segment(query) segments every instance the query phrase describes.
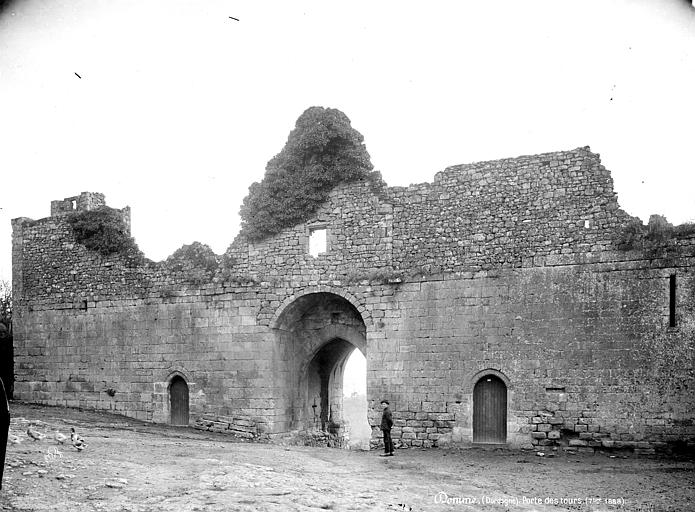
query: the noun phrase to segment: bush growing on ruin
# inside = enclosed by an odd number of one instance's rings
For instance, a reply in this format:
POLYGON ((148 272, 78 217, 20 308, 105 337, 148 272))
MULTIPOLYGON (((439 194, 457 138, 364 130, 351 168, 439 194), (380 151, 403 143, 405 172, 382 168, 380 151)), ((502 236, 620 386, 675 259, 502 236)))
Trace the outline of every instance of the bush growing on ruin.
POLYGON ((176 272, 182 272, 186 275, 187 280, 195 284, 202 284, 210 281, 220 265, 220 257, 215 254, 209 246, 198 242, 193 242, 192 244, 183 246, 174 252, 165 262, 166 266, 176 272))
POLYGON ((12 291, 11 284, 6 280, 0 280, 0 323, 4 325, 7 333, 11 333, 12 317, 12 291))
POLYGON ((219 258, 208 245, 197 242, 193 242, 192 244, 183 246, 175 251, 172 255, 167 258, 166 263, 173 271, 180 271, 196 268, 213 274, 219 265, 219 258))
POLYGON ((668 222, 664 216, 655 214, 650 216, 649 222, 645 227, 639 219, 633 219, 631 222, 624 226, 618 237, 617 242, 618 248, 622 250, 629 250, 640 249, 653 252, 662 249, 666 249, 672 242, 695 234, 695 223, 686 223, 675 226, 668 222))
POLYGON ((12 293, 11 284, 5 280, 0 280, 0 378, 3 381, 8 397, 12 397, 14 382, 14 352, 12 330, 12 293))
POLYGON ((363 141, 363 136, 351 126, 348 117, 339 110, 312 106, 299 117, 282 151, 268 162, 263 180, 252 184, 240 210, 242 222, 241 233, 251 240, 258 240, 307 220, 327 198, 329 193, 336 185, 361 180, 380 181, 379 174, 372 171, 373 167, 363 141))
POLYGON ((106 206, 95 209, 71 213, 67 218, 77 242, 83 245, 88 249, 107 256, 114 254, 119 254, 133 260, 140 262, 144 259, 133 238, 129 235, 127 227, 120 211, 106 206))
POLYGON ((241 270, 237 258, 228 252, 221 255, 220 266, 221 271, 219 275, 220 279, 227 283, 239 285, 256 284, 260 282, 258 278, 248 273, 241 270))

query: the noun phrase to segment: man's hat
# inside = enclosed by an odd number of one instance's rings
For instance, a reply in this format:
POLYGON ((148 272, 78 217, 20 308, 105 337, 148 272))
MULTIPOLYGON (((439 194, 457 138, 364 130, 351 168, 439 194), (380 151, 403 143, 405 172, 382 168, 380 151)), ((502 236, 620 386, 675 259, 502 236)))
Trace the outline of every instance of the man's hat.
POLYGON ((386 399, 383 400, 379 403, 383 404, 390 405, 388 400, 384 400, 386 399))

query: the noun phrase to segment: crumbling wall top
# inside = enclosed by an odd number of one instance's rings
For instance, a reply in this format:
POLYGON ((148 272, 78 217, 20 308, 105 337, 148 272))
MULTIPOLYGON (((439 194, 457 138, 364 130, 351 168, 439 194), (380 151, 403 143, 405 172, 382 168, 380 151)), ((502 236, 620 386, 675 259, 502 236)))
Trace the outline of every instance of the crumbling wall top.
POLYGON ((83 192, 78 196, 69 197, 61 200, 55 200, 51 201, 51 216, 55 216, 69 213, 77 211, 82 211, 93 210, 106 205, 104 193, 95 192, 83 192))

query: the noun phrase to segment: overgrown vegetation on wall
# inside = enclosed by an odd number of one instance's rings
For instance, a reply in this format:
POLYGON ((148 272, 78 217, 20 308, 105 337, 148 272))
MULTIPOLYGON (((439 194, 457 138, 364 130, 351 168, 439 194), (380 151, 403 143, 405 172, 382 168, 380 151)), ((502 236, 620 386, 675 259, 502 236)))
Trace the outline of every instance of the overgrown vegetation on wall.
POLYGON ((0 283, 0 378, 3 381, 8 397, 12 397, 13 393, 14 378, 12 320, 12 293, 11 284, 3 279, 0 283))
POLYGON ((695 223, 686 223, 675 226, 668 222, 664 216, 658 215, 651 215, 647 226, 643 225, 638 218, 624 227, 617 241, 619 250, 632 250, 641 249, 651 253, 667 247, 680 239, 690 236, 695 235, 695 223))
MULTIPOLYGON (((218 255, 207 245, 196 241, 189 245, 185 245, 178 249, 164 261, 165 267, 174 272, 180 273, 185 281, 194 285, 199 285, 219 281, 244 285, 259 282, 257 278, 238 271, 236 260, 228 254, 218 255)), ((166 294, 171 295, 174 290, 168 290, 166 294)))
POLYGON ((8 280, 0 280, 0 324, 4 325, 8 332, 11 332, 12 318, 12 287, 8 280))
POLYGON ((164 261, 166 266, 175 272, 181 272, 185 274, 186 280, 196 284, 201 284, 210 281, 218 269, 220 262, 220 257, 216 255, 208 245, 196 241, 191 244, 182 246, 164 261))
POLYGON ((197 242, 193 242, 192 244, 183 246, 175 251, 172 255, 167 258, 166 263, 173 271, 182 271, 195 268, 210 273, 214 273, 219 264, 219 258, 208 245, 197 242))
POLYGON ((129 234, 128 230, 120 211, 106 206, 100 208, 72 213, 67 216, 67 221, 71 227, 76 241, 88 249, 99 253, 104 256, 119 254, 134 262, 143 262, 144 258, 133 238, 129 234))
POLYGON ((261 239, 307 220, 327 198, 329 193, 337 184, 366 179, 381 182, 380 174, 372 171, 373 167, 363 141, 363 136, 351 126, 348 117, 339 110, 312 106, 300 116, 282 151, 268 162, 264 179, 251 185, 240 211, 242 222, 241 233, 251 240, 261 239))

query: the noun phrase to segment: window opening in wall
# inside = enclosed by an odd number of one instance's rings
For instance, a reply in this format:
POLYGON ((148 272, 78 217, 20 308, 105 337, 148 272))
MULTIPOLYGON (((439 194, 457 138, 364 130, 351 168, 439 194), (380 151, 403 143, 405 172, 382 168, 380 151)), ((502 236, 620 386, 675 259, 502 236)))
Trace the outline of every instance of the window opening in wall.
POLYGON ((309 234, 309 252, 311 256, 316 257, 320 254, 327 252, 327 231, 325 227, 318 227, 314 228, 311 228, 309 234))
POLYGON ((76 200, 71 200, 71 208, 72 210, 76 210, 76 200))
POLYGON ((670 327, 676 327, 676 274, 671 274, 669 281, 670 289, 669 312, 669 323, 670 327))

